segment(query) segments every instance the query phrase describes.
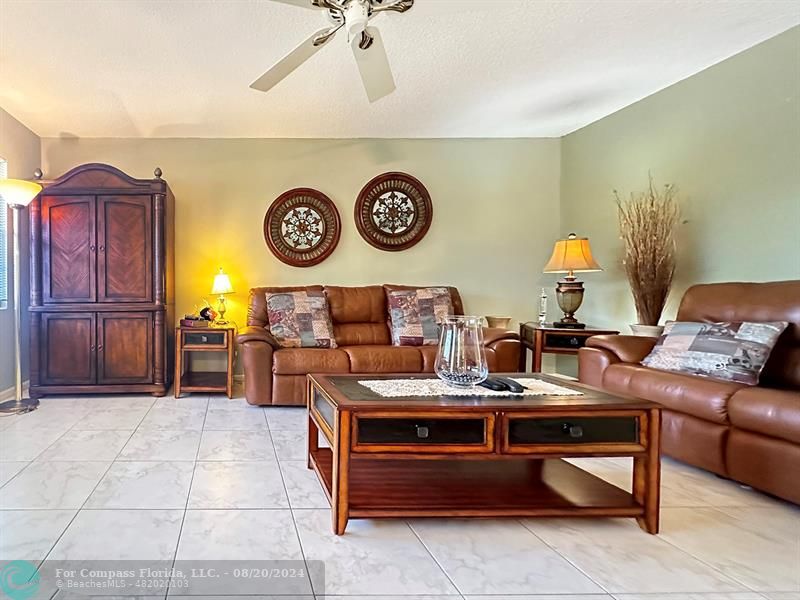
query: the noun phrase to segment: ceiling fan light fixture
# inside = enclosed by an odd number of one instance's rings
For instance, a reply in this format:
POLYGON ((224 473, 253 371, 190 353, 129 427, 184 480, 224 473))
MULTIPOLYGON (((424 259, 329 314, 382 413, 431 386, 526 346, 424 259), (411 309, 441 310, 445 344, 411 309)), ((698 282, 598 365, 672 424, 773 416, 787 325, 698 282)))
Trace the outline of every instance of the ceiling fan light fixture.
POLYGON ((368 0, 352 0, 345 6, 344 13, 344 18, 348 33, 348 40, 351 40, 363 33, 368 23, 370 12, 370 5, 368 0))

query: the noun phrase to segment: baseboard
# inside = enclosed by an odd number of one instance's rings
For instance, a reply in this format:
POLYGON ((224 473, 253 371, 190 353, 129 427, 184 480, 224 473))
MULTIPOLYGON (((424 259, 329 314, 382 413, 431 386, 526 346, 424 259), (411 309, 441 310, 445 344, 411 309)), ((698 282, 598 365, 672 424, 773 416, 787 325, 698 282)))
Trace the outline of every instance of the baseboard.
MULTIPOLYGON (((0 401, 4 401, 14 399, 15 393, 15 386, 13 386, 4 390, 0 391, 0 401)), ((23 382, 23 396, 27 395, 29 386, 29 381, 27 380, 23 382)))

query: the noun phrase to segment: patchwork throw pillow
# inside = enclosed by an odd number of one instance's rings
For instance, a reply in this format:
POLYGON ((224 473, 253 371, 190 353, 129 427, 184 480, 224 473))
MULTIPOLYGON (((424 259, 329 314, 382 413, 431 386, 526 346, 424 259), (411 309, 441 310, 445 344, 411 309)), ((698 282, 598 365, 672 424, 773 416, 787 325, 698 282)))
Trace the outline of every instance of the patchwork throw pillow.
POLYGON ((337 348, 327 299, 322 291, 296 291, 292 292, 266 293, 269 330, 283 347, 300 347, 337 348))
POLYGON ((453 312, 451 297, 448 289, 439 287, 411 290, 395 290, 387 292, 393 345, 398 346, 410 346, 437 345, 439 341, 439 324, 453 312))
POLYGON ((710 323, 688 322, 669 322, 653 350, 640 364, 662 370, 709 377, 749 385, 756 385, 760 374, 770 354, 780 335, 787 326, 787 322, 732 322, 710 323))

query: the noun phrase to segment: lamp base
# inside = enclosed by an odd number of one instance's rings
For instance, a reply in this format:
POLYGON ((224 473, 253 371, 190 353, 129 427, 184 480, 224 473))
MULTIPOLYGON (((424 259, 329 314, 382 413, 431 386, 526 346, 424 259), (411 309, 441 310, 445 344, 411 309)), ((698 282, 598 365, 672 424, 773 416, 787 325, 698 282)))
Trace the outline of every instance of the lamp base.
POLYGON ((11 400, 0 403, 0 413, 7 414, 24 414, 36 410, 40 404, 38 399, 24 398, 19 401, 11 400))
POLYGON ((577 280, 571 272, 566 276, 558 281, 556 289, 556 296, 559 307, 564 314, 561 320, 554 322, 553 326, 558 328, 573 329, 584 329, 586 326, 575 318, 574 314, 582 303, 584 294, 583 282, 577 280))
POLYGON ((575 321, 575 322, 556 321, 552 323, 553 327, 557 328, 572 329, 586 329, 586 324, 575 321))

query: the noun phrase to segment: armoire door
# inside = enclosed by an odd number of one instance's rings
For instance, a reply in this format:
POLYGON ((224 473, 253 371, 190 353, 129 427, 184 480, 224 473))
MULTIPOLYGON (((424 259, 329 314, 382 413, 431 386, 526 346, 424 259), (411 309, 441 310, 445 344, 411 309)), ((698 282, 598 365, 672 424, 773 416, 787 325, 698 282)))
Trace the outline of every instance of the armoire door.
POLYGON ((153 314, 144 312, 127 312, 109 313, 99 312, 97 316, 97 341, 98 384, 120 384, 153 383, 153 314))
POLYGON ((96 254, 95 237, 96 209, 94 196, 45 196, 42 200, 42 234, 43 299, 44 303, 79 303, 96 301, 96 254))
POLYGON ((96 383, 95 313, 63 313, 43 313, 41 319, 41 356, 40 360, 41 370, 40 377, 42 385, 92 385, 96 383))
POLYGON ((98 302, 152 302, 152 265, 153 261, 151 201, 151 196, 133 195, 129 196, 99 196, 97 206, 98 302))

